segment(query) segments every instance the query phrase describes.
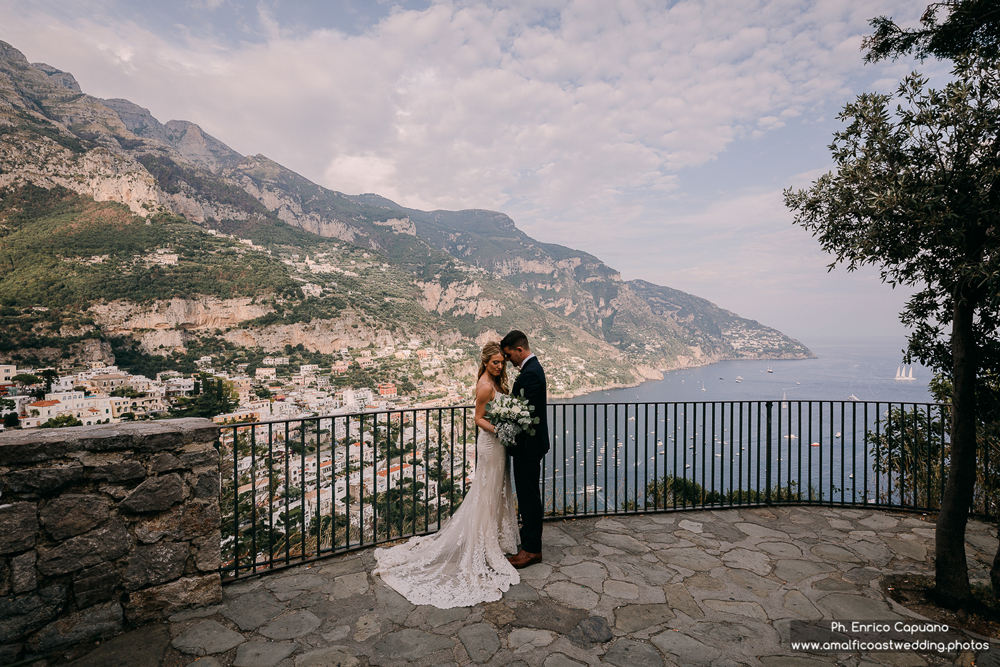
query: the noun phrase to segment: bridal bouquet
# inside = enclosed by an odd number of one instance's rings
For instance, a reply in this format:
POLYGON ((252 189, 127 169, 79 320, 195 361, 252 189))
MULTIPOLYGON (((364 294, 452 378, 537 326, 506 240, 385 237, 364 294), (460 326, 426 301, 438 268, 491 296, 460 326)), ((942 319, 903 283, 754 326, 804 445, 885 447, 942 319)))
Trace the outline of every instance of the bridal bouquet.
POLYGON ((507 447, 515 446, 515 437, 523 432, 534 435, 533 425, 539 423, 539 418, 531 416, 535 407, 528 404, 522 390, 520 396, 499 394, 490 402, 486 406, 485 418, 496 427, 496 433, 502 444, 507 447))

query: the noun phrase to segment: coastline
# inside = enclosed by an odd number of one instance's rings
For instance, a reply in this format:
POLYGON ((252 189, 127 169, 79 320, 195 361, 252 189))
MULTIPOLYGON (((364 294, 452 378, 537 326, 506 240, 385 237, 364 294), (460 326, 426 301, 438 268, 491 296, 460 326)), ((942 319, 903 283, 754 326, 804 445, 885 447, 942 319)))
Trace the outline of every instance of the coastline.
POLYGON ((808 355, 799 354, 774 356, 744 357, 726 357, 707 360, 702 363, 682 363, 669 368, 653 369, 639 365, 634 368, 644 379, 629 383, 615 383, 585 387, 564 392, 549 392, 549 398, 556 400, 563 400, 575 398, 583 395, 616 389, 633 388, 649 382, 661 381, 664 377, 663 373, 696 368, 700 368, 727 361, 765 361, 806 360, 819 358, 810 350, 808 355))

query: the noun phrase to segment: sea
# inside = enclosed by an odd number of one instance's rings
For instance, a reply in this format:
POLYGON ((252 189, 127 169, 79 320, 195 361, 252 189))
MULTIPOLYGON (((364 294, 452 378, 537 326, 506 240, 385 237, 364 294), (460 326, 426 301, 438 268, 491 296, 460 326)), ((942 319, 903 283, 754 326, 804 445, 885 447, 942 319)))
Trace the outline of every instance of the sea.
POLYGON ((597 391, 570 399, 550 401, 553 403, 714 401, 803 400, 841 401, 855 399, 862 401, 933 402, 927 386, 934 373, 918 364, 903 367, 902 359, 905 340, 898 338, 861 338, 848 341, 834 341, 806 343, 817 358, 800 360, 753 360, 725 361, 704 366, 666 372, 662 380, 648 381, 635 387, 597 391), (895 380, 898 370, 908 376, 911 369, 914 380, 895 380))
POLYGON ((848 341, 806 341, 817 358, 800 360, 758 360, 728 361, 665 373, 662 380, 648 381, 635 387, 604 390, 550 403, 551 450, 543 462, 543 497, 548 512, 594 511, 612 507, 624 509, 650 503, 649 484, 668 476, 682 479, 706 503, 714 491, 724 495, 742 490, 751 493, 801 493, 831 501, 899 501, 900 480, 876 471, 874 443, 892 419, 892 410, 904 410, 907 415, 939 413, 928 388, 933 372, 919 365, 902 365, 904 341, 900 338, 861 338, 848 341))

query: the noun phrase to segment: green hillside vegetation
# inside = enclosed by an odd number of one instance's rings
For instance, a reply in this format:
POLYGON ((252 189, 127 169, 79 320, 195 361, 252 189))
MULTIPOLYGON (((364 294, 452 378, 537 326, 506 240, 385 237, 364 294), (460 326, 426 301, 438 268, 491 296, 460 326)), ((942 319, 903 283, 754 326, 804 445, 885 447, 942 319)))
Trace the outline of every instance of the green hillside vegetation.
POLYGON ((57 309, 38 310, 30 309, 21 310, 12 306, 9 299, 0 309, 0 357, 10 356, 22 365, 32 366, 43 365, 43 361, 55 359, 65 360, 73 358, 79 351, 82 343, 101 340, 101 332, 94 327, 94 321, 83 313, 73 309, 64 311, 57 309), (27 354, 20 352, 31 350, 27 354))
POLYGON ((283 264, 225 238, 215 238, 181 217, 161 213, 148 219, 132 214, 123 204, 92 201, 62 188, 45 189, 28 185, 0 192, 0 302, 19 307, 38 305, 56 308, 84 308, 94 301, 124 299, 141 302, 200 294, 228 298, 294 291, 296 285, 283 264), (146 259, 154 256, 158 248, 180 255, 178 265, 147 264, 146 259))
MULTIPOLYGON (((321 186, 261 155, 244 157, 185 120, 160 124, 148 111, 126 100, 101 100, 66 87, 65 80, 31 66, 17 50, 0 41, 0 147, 6 158, 0 173, 13 174, 15 183, 37 183, 0 191, 0 323, 4 328, 0 357, 36 366, 115 357, 121 367, 150 376, 163 369, 192 373, 200 356, 211 355, 214 368, 251 373, 265 353, 252 345, 277 346, 288 340, 305 343, 285 352, 297 363, 331 364, 336 358, 306 349, 372 345, 388 331, 399 341, 417 338, 476 353, 474 340, 486 331, 527 330, 537 351, 553 359, 547 367, 555 393, 585 391, 588 387, 635 383, 655 368, 754 355, 809 356, 808 349, 777 332, 723 310, 700 298, 640 281, 622 281, 617 271, 588 253, 531 239, 505 214, 489 210, 419 211, 373 194, 351 196, 321 186), (123 300, 142 306, 161 300, 198 296, 251 298, 257 306, 250 320, 229 319, 226 331, 180 322, 173 311, 151 329, 115 329, 115 339, 86 317, 90 304, 123 300), (135 177, 157 188, 134 191, 147 211, 182 210, 191 220, 163 212, 142 218, 120 204, 92 201, 89 190, 95 183, 110 193, 135 177), (236 239, 248 239, 259 247, 250 248, 236 239)), ((425 378, 466 374, 464 361, 442 370, 382 360, 377 378, 417 384, 425 378)), ((341 381, 364 381, 356 368, 341 381)), ((148 310, 154 319, 167 311, 148 310)))

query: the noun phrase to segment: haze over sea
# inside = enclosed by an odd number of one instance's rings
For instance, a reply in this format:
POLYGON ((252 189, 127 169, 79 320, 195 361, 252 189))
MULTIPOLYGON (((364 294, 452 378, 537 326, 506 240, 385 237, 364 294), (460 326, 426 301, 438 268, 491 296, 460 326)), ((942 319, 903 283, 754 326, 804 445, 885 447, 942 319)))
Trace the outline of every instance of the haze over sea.
POLYGON ((701 367, 666 372, 663 380, 646 382, 635 387, 595 392, 567 400, 553 400, 552 403, 779 400, 785 397, 789 400, 848 400, 852 395, 861 401, 926 402, 934 401, 927 388, 933 372, 916 364, 912 366, 915 379, 911 381, 896 381, 895 375, 902 362, 902 351, 906 341, 899 337, 859 338, 853 340, 803 341, 818 357, 813 360, 755 360, 725 361, 701 367))

